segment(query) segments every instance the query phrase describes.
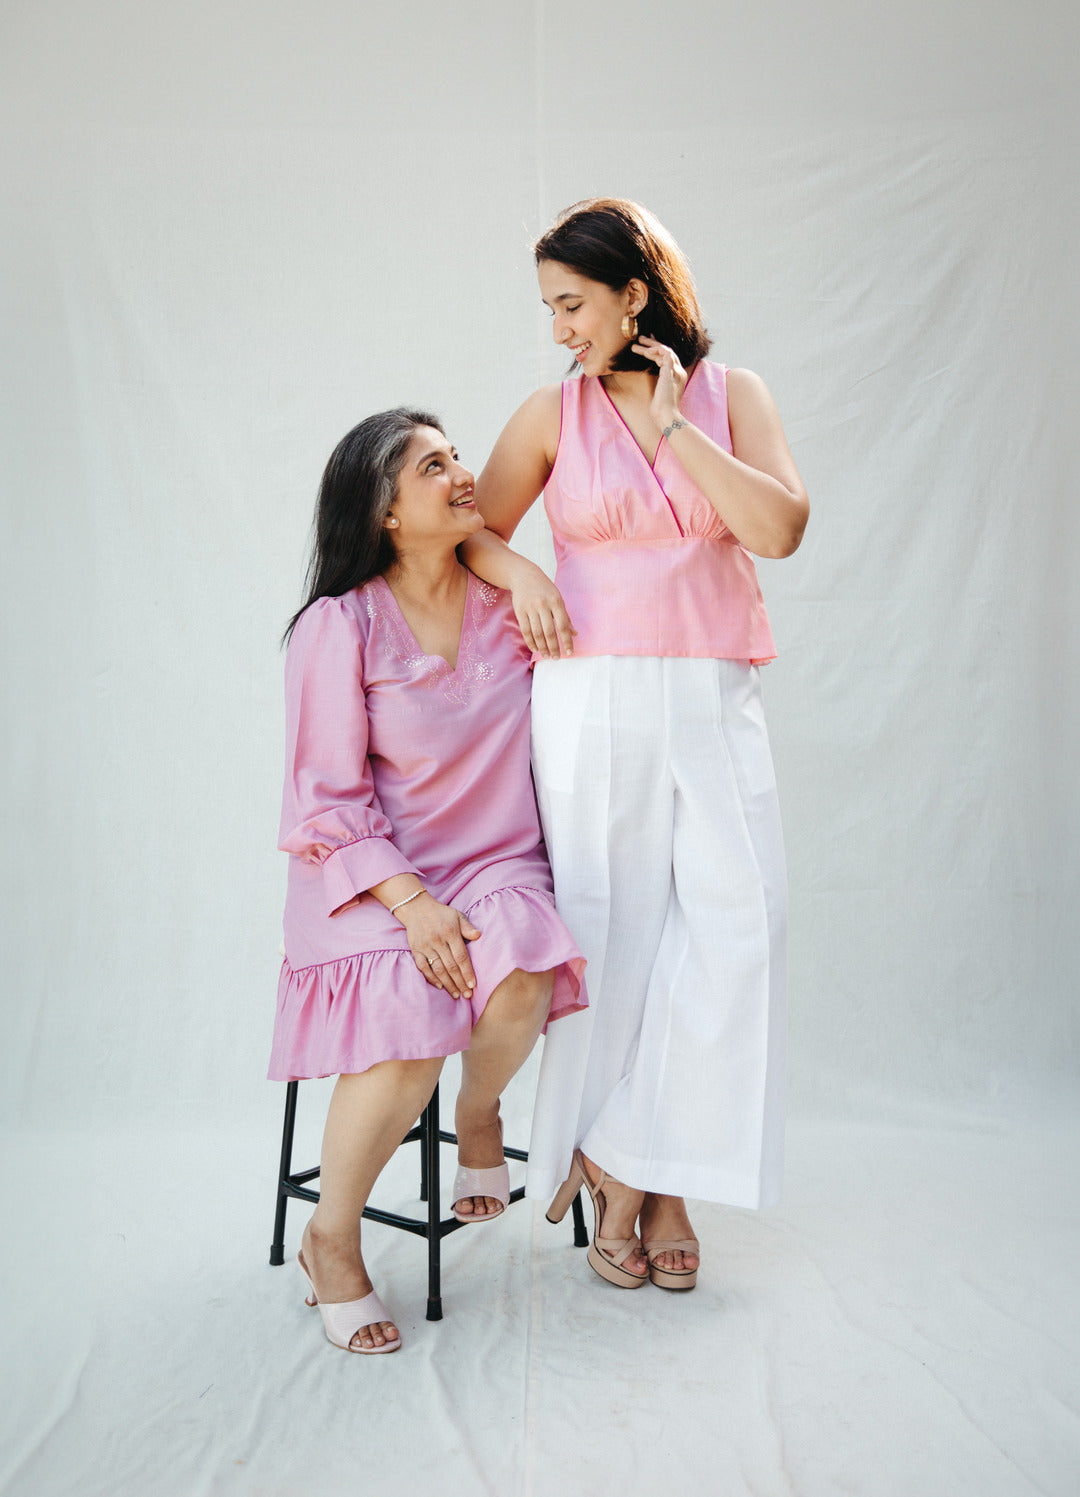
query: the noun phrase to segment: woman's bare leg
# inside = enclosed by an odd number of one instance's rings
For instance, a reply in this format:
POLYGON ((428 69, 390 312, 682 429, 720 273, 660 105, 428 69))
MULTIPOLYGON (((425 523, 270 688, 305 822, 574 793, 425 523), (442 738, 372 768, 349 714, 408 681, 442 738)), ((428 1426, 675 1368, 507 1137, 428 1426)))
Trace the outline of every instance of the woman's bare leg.
MULTIPOLYGON (((373 1288, 364 1266, 360 1241, 361 1215, 376 1179, 430 1099, 444 1062, 440 1059, 382 1062, 362 1073, 339 1076, 330 1102, 322 1145, 320 1175, 320 1200, 302 1235, 302 1256, 321 1300, 329 1304, 364 1298, 373 1288)), ((389 1320, 360 1328, 352 1344, 373 1347, 397 1339, 397 1328, 389 1320)))
MULTIPOLYGON (((472 1032, 469 1049, 462 1054, 462 1081, 455 1112, 460 1162, 469 1169, 493 1168, 503 1161, 503 1147, 499 1121, 499 1098, 505 1087, 530 1054, 549 1014, 554 972, 534 974, 517 969, 496 988, 472 1032)), ((500 1212, 502 1204, 488 1196, 465 1197, 456 1204, 459 1214, 483 1216, 500 1212)))

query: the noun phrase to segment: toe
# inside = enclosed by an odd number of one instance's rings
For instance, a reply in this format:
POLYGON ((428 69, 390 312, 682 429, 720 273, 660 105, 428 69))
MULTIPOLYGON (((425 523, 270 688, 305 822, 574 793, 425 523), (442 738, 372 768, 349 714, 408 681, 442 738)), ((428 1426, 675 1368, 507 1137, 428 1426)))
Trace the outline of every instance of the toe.
POLYGON ((354 1351, 371 1351, 400 1340, 398 1329, 393 1322, 376 1322, 360 1328, 354 1335, 350 1344, 354 1351))

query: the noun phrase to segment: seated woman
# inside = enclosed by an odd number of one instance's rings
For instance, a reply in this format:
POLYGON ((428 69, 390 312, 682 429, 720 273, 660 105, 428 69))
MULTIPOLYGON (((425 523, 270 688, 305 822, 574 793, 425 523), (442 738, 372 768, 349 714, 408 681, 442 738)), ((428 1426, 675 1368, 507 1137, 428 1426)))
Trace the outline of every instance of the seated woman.
POLYGON ((399 408, 370 417, 345 436, 330 458, 320 487, 308 596, 286 633, 287 761, 280 844, 290 855, 284 946, 270 1073, 276 1081, 337 1075, 323 1137, 319 1203, 304 1232, 298 1260, 332 1343, 362 1354, 395 1351, 402 1341, 365 1272, 360 1239, 361 1214, 377 1177, 430 1098, 446 1055, 464 1052, 456 1124, 460 1147, 453 1213, 464 1222, 488 1221, 504 1211, 509 1194, 499 1118, 499 1094, 527 1057, 545 1023, 585 1006, 582 955, 555 911, 529 767, 530 661, 507 594, 475 578, 456 559, 456 545, 484 526, 473 500, 473 482, 434 416, 399 408))

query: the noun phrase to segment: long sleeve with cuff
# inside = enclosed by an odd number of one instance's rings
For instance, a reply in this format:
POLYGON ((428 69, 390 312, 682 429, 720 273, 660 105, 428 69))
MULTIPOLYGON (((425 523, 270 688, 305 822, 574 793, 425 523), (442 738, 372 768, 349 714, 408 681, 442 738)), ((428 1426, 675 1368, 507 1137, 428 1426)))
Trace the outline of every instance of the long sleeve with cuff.
POLYGON ((392 876, 417 870, 393 843, 393 828, 379 805, 368 755, 369 735, 361 640, 356 615, 340 598, 327 597, 315 601, 298 620, 288 651, 285 674, 286 720, 286 765, 279 847, 307 863, 321 865, 325 912, 334 915, 364 891, 392 876))

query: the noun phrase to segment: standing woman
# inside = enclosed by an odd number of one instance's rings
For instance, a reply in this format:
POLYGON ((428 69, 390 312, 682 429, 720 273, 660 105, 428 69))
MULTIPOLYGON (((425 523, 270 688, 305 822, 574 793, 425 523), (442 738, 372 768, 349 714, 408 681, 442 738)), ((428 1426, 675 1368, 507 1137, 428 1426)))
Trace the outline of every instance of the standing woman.
POLYGON ((593 1195, 596 1223, 589 1261, 604 1278, 622 1287, 693 1288, 700 1259, 684 1196, 750 1207, 776 1202, 782 1171, 786 892, 782 836, 756 667, 776 653, 751 556, 786 557, 799 546, 808 515, 808 501, 770 394, 758 376, 705 360, 710 347, 687 263, 673 239, 649 212, 626 199, 594 199, 568 209, 535 246, 541 295, 553 317, 555 342, 571 351, 581 376, 538 391, 510 418, 477 485, 485 527, 462 551, 473 571, 511 592, 525 642, 539 657, 533 677, 533 769, 560 910, 589 961, 591 1008, 546 1040, 530 1152, 529 1195, 554 1199, 549 1217, 558 1220, 583 1182, 593 1195), (541 490, 555 541, 558 585, 505 544, 541 490))
POLYGON ((290 623, 286 671, 287 763, 279 846, 291 854, 285 916, 285 949, 269 1075, 281 1080, 337 1075, 323 1138, 319 1203, 304 1232, 299 1262, 332 1343, 369 1355, 397 1350, 401 1337, 367 1276, 361 1249, 361 1215, 375 1180, 432 1095, 445 1055, 464 1051, 456 1118, 459 1147, 454 1214, 467 1223, 501 1216, 510 1195, 499 1120, 499 1093, 524 1061, 545 1023, 584 1005, 582 956, 555 912, 529 769, 530 660, 506 595, 469 574, 454 554, 458 543, 482 526, 473 497, 474 483, 433 415, 400 408, 369 417, 346 436, 329 459, 320 490, 308 601, 290 623))

